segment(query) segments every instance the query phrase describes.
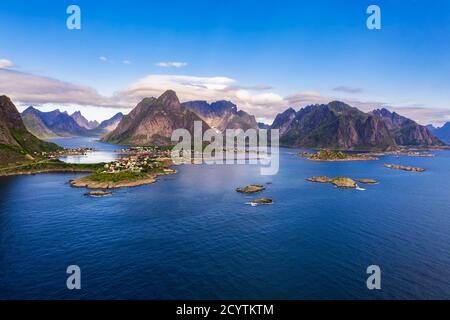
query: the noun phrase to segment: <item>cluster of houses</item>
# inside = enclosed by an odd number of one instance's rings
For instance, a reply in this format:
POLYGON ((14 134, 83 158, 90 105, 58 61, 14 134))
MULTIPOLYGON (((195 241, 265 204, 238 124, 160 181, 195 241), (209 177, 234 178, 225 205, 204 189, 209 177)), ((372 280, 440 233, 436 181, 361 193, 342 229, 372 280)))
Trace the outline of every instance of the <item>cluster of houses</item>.
POLYGON ((135 155, 139 156, 158 157, 170 157, 171 155, 171 150, 169 149, 161 149, 160 147, 156 146, 138 146, 134 147, 131 147, 127 149, 122 149, 117 151, 117 152, 135 155))
POLYGON ((48 152, 35 152, 36 155, 40 155, 49 159, 57 159, 64 156, 70 156, 85 155, 89 152, 92 152, 96 150, 92 148, 65 148, 56 151, 48 152))
POLYGON ((132 156, 120 159, 114 162, 109 163, 104 165, 104 173, 132 172, 142 172, 153 169, 161 167, 161 163, 152 157, 148 155, 141 155, 137 156, 132 156))

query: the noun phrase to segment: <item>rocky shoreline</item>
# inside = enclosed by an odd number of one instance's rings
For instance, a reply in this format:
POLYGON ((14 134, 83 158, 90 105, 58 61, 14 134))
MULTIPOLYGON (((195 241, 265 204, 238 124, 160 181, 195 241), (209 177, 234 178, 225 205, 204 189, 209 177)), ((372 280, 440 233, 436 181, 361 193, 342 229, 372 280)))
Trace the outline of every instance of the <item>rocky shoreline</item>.
POLYGON ((20 171, 8 172, 2 173, 4 172, 0 172, 0 178, 1 176, 8 177, 6 176, 26 175, 32 175, 50 173, 89 173, 94 171, 89 169, 66 168, 57 168, 53 169, 51 168, 49 169, 36 169, 20 171))
POLYGON ((418 172, 422 172, 426 171, 426 169, 418 167, 408 166, 404 165, 388 164, 384 164, 384 167, 392 169, 403 170, 403 171, 418 172))
POLYGON ((63 162, 59 160, 47 160, 45 161, 33 162, 26 164, 17 165, 8 167, 0 168, 0 176, 30 175, 40 174, 47 173, 88 173, 95 172, 104 166, 102 164, 72 164, 63 162))
POLYGON ((98 190, 94 190, 96 191, 91 191, 84 194, 87 196, 96 197, 100 197, 111 196, 112 194, 112 192, 110 191, 98 190))
POLYGON ((250 194, 260 192, 266 189, 265 188, 263 185, 257 184, 252 184, 245 187, 240 188, 236 188, 236 191, 240 193, 250 194))
POLYGON ((366 184, 378 184, 378 181, 377 181, 373 179, 362 178, 358 179, 354 179, 346 177, 339 177, 331 178, 324 176, 313 176, 305 179, 310 182, 321 183, 329 183, 339 188, 351 188, 355 189, 359 187, 358 186, 357 182, 363 183, 366 184))
POLYGON ((80 188, 97 189, 111 189, 124 188, 135 187, 143 185, 152 184, 156 182, 158 176, 163 175, 167 175, 176 173, 176 170, 172 169, 164 169, 164 172, 160 173, 153 173, 145 174, 142 178, 134 180, 110 181, 99 181, 91 180, 91 176, 86 176, 76 179, 68 181, 72 187, 80 188))

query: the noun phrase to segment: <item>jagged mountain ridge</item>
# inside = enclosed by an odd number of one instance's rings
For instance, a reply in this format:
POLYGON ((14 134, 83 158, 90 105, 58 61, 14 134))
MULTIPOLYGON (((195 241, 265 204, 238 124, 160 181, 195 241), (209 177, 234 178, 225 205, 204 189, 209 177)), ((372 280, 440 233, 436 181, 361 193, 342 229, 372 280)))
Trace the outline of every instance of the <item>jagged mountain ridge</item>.
POLYGON ((157 98, 144 98, 129 114, 124 116, 115 130, 105 136, 102 140, 108 142, 112 143, 136 145, 147 145, 151 144, 164 145, 171 144, 171 138, 172 132, 176 129, 182 128, 187 129, 192 135, 194 131, 194 121, 198 121, 202 122, 203 130, 210 129, 209 125, 201 119, 198 115, 182 106, 175 92, 170 89, 157 98))
POLYGON ((371 113, 385 122, 393 137, 397 145, 404 146, 435 146, 444 145, 444 143, 438 138, 425 126, 420 125, 410 119, 400 115, 396 112, 392 112, 385 108, 373 110, 371 113))
POLYGON ((42 130, 44 128, 35 127, 36 123, 42 124, 52 133, 59 137, 84 136, 91 136, 89 130, 78 125, 78 123, 66 112, 62 112, 58 109, 48 112, 43 112, 31 106, 22 112, 22 116, 26 121, 29 130, 36 133, 40 137, 44 138, 42 130))
POLYGON ((297 112, 291 108, 280 114, 276 117, 271 127, 275 129, 280 129, 280 144, 286 146, 295 147, 318 148, 326 148, 354 150, 364 150, 381 149, 385 150, 396 146, 385 123, 381 120, 372 115, 363 112, 342 102, 334 101, 328 104, 312 105, 301 109, 297 112))
POLYGON ((92 121, 87 120, 81 113, 80 111, 77 111, 70 115, 80 127, 90 130, 94 129, 99 126, 99 124, 96 120, 92 121))
POLYGON ((297 112, 290 108, 276 116, 271 128, 280 130, 280 141, 281 145, 292 147, 319 148, 327 148, 351 150, 386 150, 395 148, 399 146, 439 146, 443 145, 442 141, 433 136, 427 128, 419 125, 410 119, 391 112, 386 109, 376 110, 370 113, 365 113, 340 101, 334 101, 327 104, 311 105, 301 109, 297 112))
POLYGON ((242 110, 238 110, 236 105, 229 101, 223 100, 217 101, 210 104, 205 101, 198 100, 196 101, 190 101, 182 103, 183 106, 195 113, 207 123, 211 127, 223 132, 227 129, 241 129, 245 130, 250 129, 257 129, 258 125, 254 116, 250 115, 242 110))
POLYGON ((124 116, 123 113, 119 112, 109 119, 102 121, 96 128, 91 130, 91 133, 95 135, 104 135, 109 133, 116 129, 118 125, 124 116))
POLYGON ((448 144, 450 144, 450 122, 446 122, 442 127, 435 128, 435 127, 430 125, 426 127, 435 135, 435 136, 444 142, 448 144))

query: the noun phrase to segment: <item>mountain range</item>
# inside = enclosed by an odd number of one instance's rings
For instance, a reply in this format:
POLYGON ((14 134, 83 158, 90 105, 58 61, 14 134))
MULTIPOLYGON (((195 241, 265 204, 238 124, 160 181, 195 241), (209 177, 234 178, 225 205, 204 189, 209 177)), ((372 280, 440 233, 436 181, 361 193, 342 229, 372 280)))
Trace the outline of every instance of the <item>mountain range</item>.
POLYGON ((446 122, 442 127, 439 127, 437 128, 431 125, 428 125, 427 128, 437 137, 441 140, 448 144, 450 144, 450 122, 446 122))
POLYGON ((146 145, 151 144, 166 145, 171 144, 171 137, 173 130, 180 128, 187 129, 192 135, 194 131, 194 121, 201 121, 204 130, 211 127, 195 113, 183 106, 181 104, 175 92, 170 89, 157 98, 144 98, 129 114, 124 116, 115 130, 105 136, 102 140, 111 143, 135 145, 146 145))
POLYGON ((203 101, 190 101, 181 103, 174 91, 168 90, 158 98, 144 98, 127 116, 120 113, 99 124, 95 121, 88 121, 79 111, 70 115, 59 110, 48 112, 42 112, 33 107, 29 107, 22 113, 23 123, 30 132, 40 138, 46 138, 77 136, 103 136, 102 140, 113 143, 135 145, 158 144, 169 144, 172 131, 179 128, 186 128, 193 134, 193 121, 202 121, 203 129, 212 128, 222 132, 228 129, 280 129, 280 145, 288 147, 323 148, 350 150, 389 150, 402 146, 425 147, 442 146, 449 141, 449 123, 440 128, 428 127, 417 124, 416 122, 386 108, 381 108, 367 113, 342 102, 334 101, 327 104, 309 105, 297 111, 291 107, 278 114, 271 125, 256 122, 255 117, 237 108, 232 102, 223 100, 210 103, 203 101))
POLYGON ((301 109, 297 112, 291 108, 276 117, 271 128, 280 130, 280 145, 292 147, 317 148, 348 149, 346 150, 356 149, 360 150, 371 149, 388 149, 396 144, 383 120, 359 110, 339 101, 333 101, 328 104, 312 105, 301 109))
POLYGON ((25 124, 28 130, 37 136, 43 138, 47 135, 51 135, 53 137, 89 136, 89 130, 81 126, 66 112, 62 112, 58 109, 50 112, 43 112, 31 106, 24 111, 23 111, 22 115, 25 124))
POLYGON ((15 106, 8 97, 3 95, 4 96, 0 96, 0 165, 10 164, 27 160, 32 160, 35 153, 54 151, 60 148, 56 144, 45 142, 39 139, 27 130, 22 119, 20 114, 15 106))
POLYGON ((80 127, 84 128, 89 130, 94 129, 99 126, 99 123, 96 121, 89 121, 82 115, 80 111, 75 111, 71 116, 80 127))
POLYGON ((397 145, 402 146, 437 146, 445 144, 438 138, 425 126, 419 125, 414 121, 398 114, 395 112, 391 112, 385 108, 373 110, 372 113, 373 115, 383 120, 388 128, 397 145))
POLYGON ((210 104, 205 101, 191 101, 182 103, 182 106, 195 113, 211 127, 223 132, 227 129, 241 129, 245 130, 250 129, 257 129, 258 127, 255 117, 241 110, 238 110, 236 105, 229 101, 221 100, 222 101, 217 101, 210 104))
POLYGON ((350 150, 386 150, 393 149, 399 146, 413 146, 418 147, 441 146, 446 145, 431 133, 429 129, 416 123, 412 120, 399 115, 384 108, 368 113, 363 112, 342 102, 334 101, 327 104, 311 105, 301 109, 297 112, 291 108, 277 115, 271 127, 280 130, 280 145, 292 147, 317 148, 326 148, 350 150))
POLYGON ((100 135, 102 136, 113 131, 118 125, 124 116, 120 111, 119 113, 115 114, 112 118, 102 121, 97 127, 93 128, 90 132, 94 135, 100 135))
POLYGON ((113 130, 117 125, 123 116, 120 112, 110 119, 104 121, 100 124, 96 121, 89 121, 78 111, 70 115, 66 112, 62 112, 58 109, 50 112, 43 112, 31 106, 22 112, 22 118, 25 125, 28 130, 37 137, 44 139, 63 137, 82 136, 92 136, 105 134, 113 130))

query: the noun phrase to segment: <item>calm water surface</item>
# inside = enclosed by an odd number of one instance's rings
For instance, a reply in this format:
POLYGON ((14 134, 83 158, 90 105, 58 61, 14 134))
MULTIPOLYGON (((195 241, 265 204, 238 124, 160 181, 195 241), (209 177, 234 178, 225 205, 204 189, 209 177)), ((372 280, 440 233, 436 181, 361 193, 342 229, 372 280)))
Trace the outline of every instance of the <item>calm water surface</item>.
POLYGON ((115 160, 119 158, 122 154, 116 151, 127 147, 101 142, 100 142, 98 137, 91 137, 87 138, 81 137, 76 137, 72 138, 64 138, 52 139, 48 140, 66 148, 93 148, 96 150, 94 152, 90 152, 85 155, 79 156, 69 156, 61 157, 60 160, 70 163, 89 163, 110 162, 115 160))
MULTIPOLYGON (((280 172, 274 176, 261 176, 257 166, 242 165, 218 166, 179 166, 177 174, 161 178, 156 184, 116 191, 112 197, 92 198, 84 196, 85 190, 71 188, 66 182, 82 174, 49 174, 0 178, 0 299, 81 299, 133 298, 144 299, 376 299, 384 298, 403 299, 425 298, 450 299, 450 186, 450 152, 437 152, 435 158, 387 157, 379 161, 328 163, 310 162, 292 155, 293 149, 281 151, 280 172), (345 176, 377 179, 381 184, 364 187, 366 191, 336 189, 330 185, 308 183, 304 179, 312 175, 345 176), (248 183, 269 183, 261 196, 274 198, 274 205, 254 207, 244 204, 255 197, 237 193, 233 190, 248 183), (366 267, 374 263, 382 268, 382 291, 369 291, 366 287, 366 267), (82 291, 66 290, 66 267, 72 264, 80 265, 82 273, 82 291), (386 162, 420 166, 428 169, 423 174, 391 170, 381 166, 386 162)), ((107 152, 118 148, 87 139, 84 144, 107 152)), ((72 143, 79 145, 80 141, 65 139, 65 147, 72 143)))

